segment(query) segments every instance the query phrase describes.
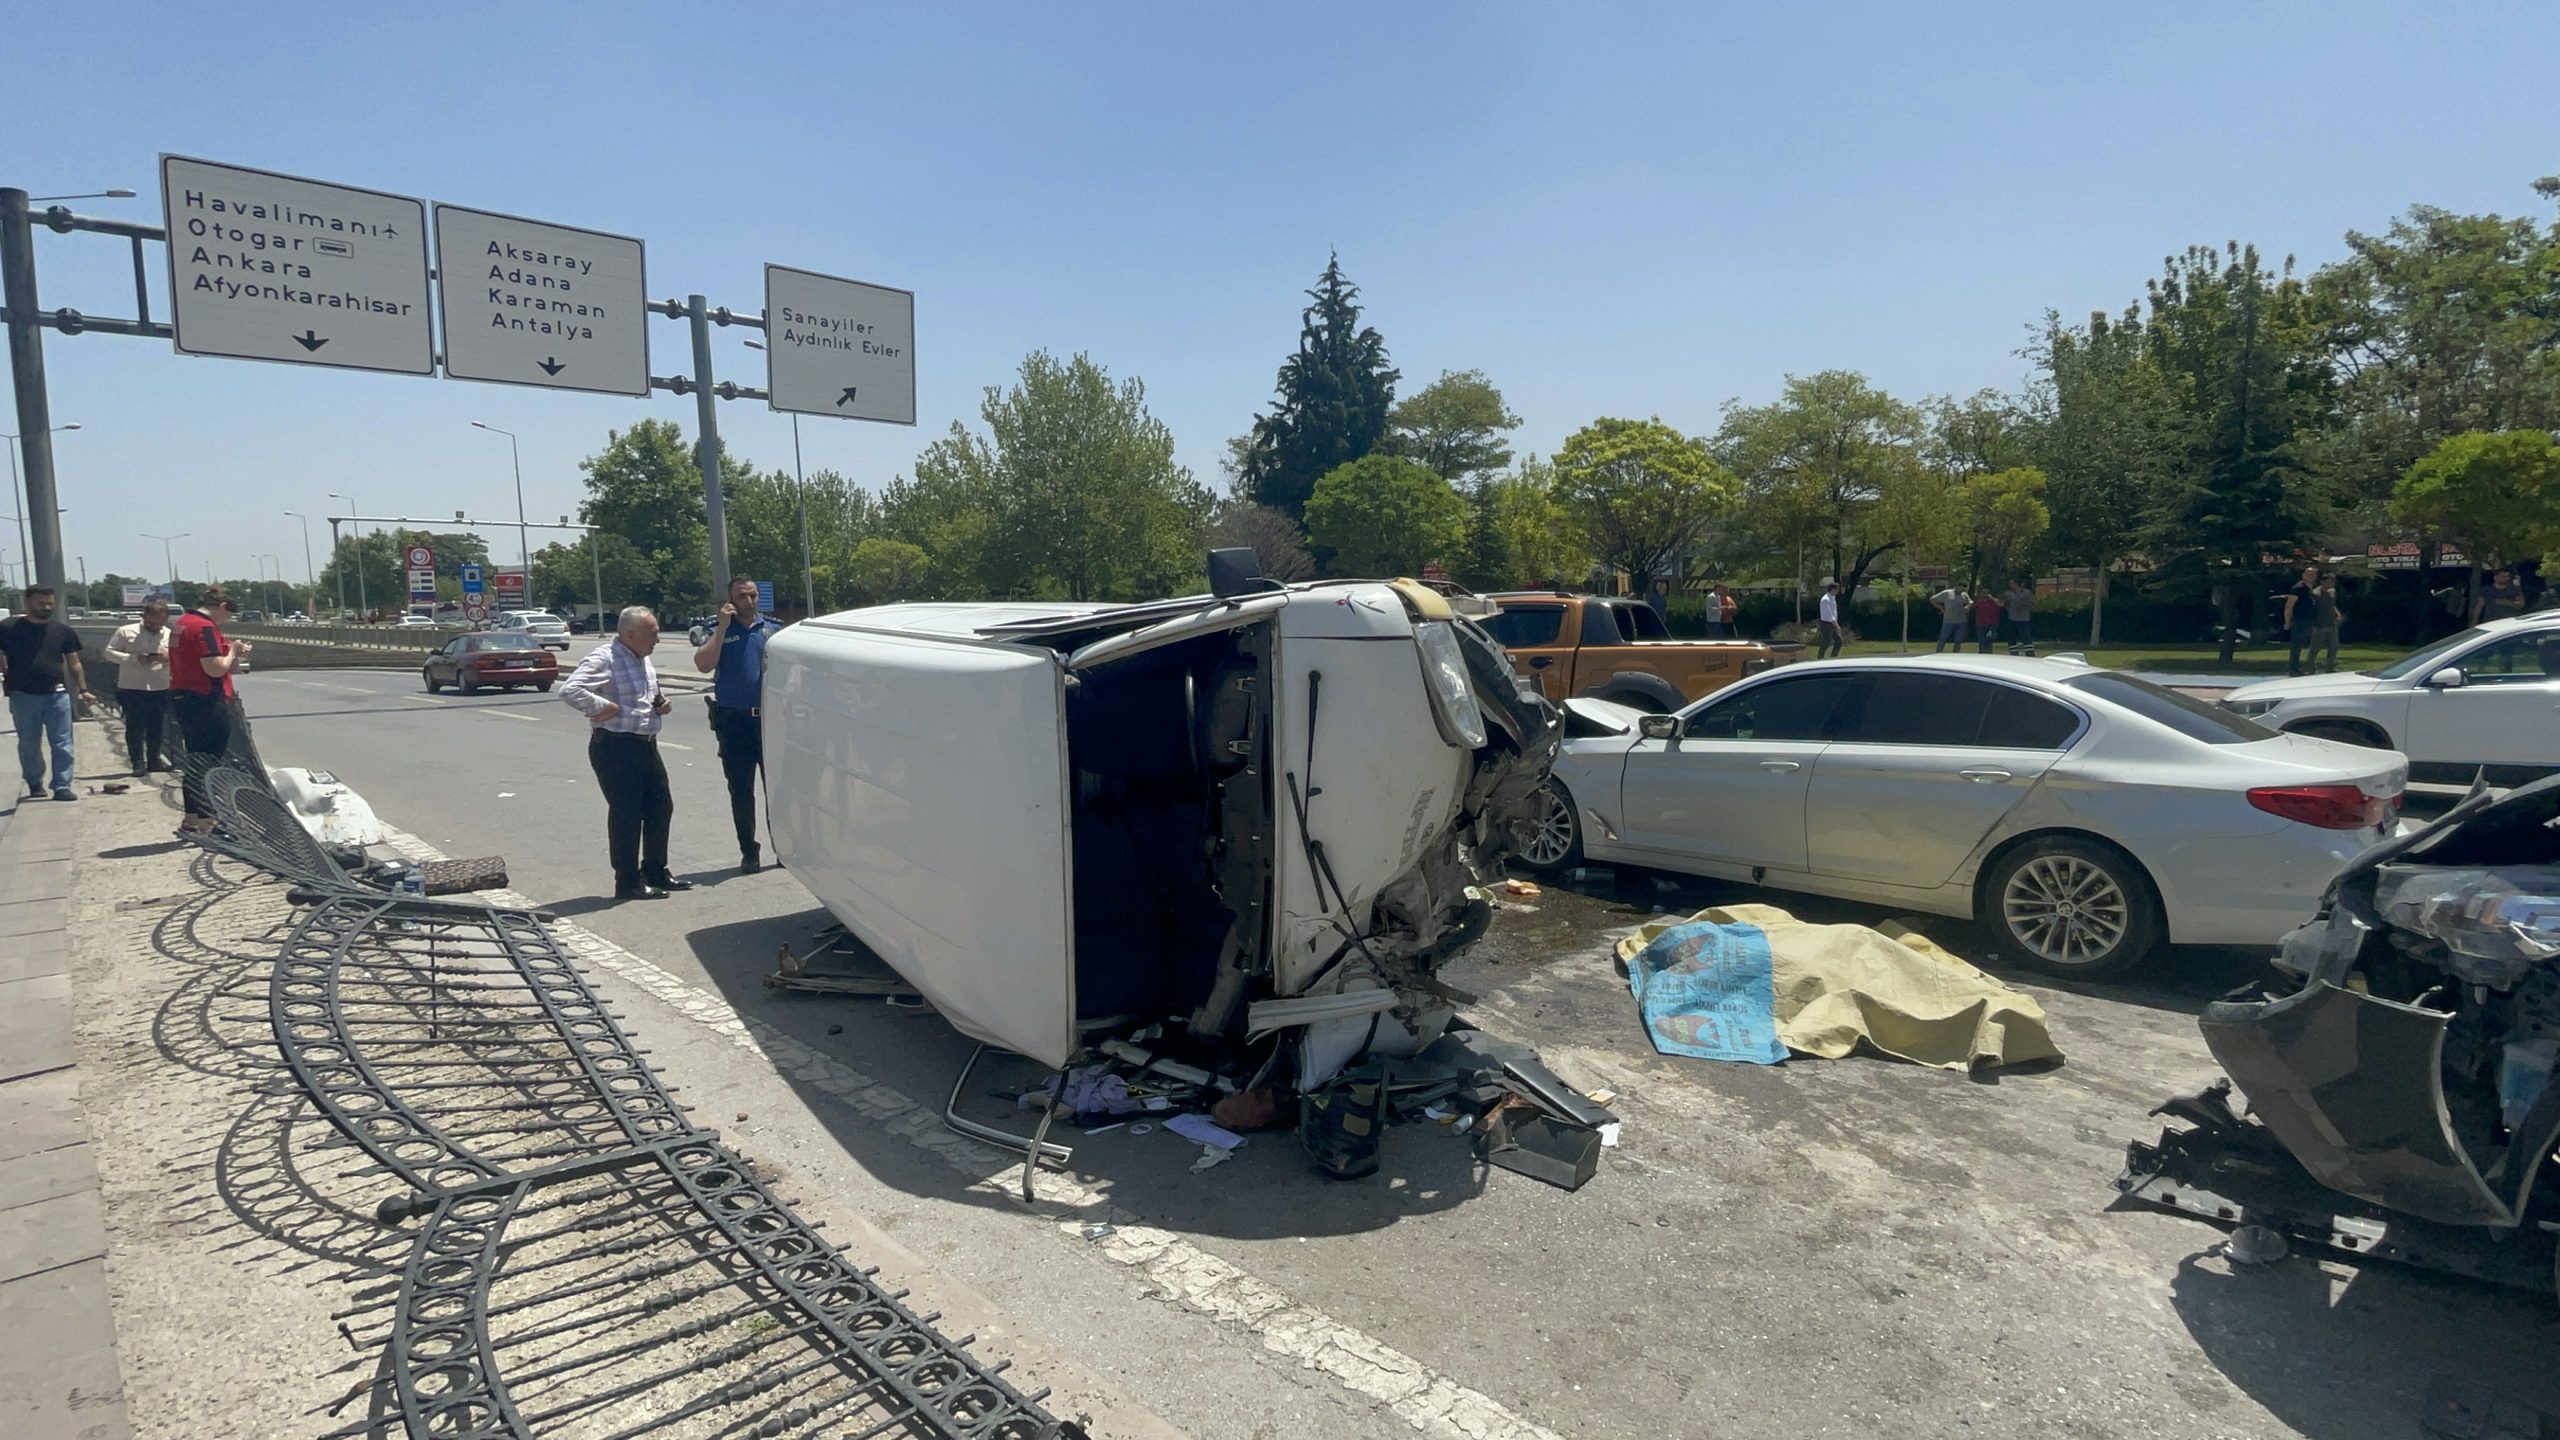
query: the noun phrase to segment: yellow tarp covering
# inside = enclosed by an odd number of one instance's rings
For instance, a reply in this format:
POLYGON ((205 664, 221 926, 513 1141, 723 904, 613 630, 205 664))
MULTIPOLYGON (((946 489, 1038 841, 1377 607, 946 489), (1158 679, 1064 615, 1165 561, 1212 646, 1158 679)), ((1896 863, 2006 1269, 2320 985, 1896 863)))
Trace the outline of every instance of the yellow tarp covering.
POLYGON ((1823 1058, 1845 1058, 1863 1042, 1878 1052, 1925 1065, 1953 1070, 2061 1059, 2038 1001, 2001 983, 1917 932, 1890 922, 1880 929, 1848 924, 1811 924, 1773 906, 1744 903, 1650 923, 1617 945, 1618 957, 1631 964, 1658 936, 1676 927, 1702 922, 1756 927, 1765 935, 1770 956, 1777 1038, 1792 1052, 1823 1058))

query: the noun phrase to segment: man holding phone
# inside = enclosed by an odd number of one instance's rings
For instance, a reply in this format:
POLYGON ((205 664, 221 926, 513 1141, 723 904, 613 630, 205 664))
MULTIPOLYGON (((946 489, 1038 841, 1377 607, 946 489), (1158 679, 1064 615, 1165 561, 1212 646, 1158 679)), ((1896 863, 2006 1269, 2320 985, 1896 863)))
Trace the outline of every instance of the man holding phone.
POLYGON ((743 575, 732 579, 727 598, 707 638, 694 654, 696 669, 715 676, 709 714, 730 796, 743 873, 754 874, 762 867, 756 827, 756 795, 762 771, 760 703, 766 641, 783 627, 759 612, 759 585, 743 575))
POLYGON ((672 703, 662 691, 650 657, 660 636, 658 619, 647 607, 631 606, 620 612, 616 638, 587 655, 560 686, 562 700, 587 717, 590 724, 589 760, 607 801, 608 846, 617 899, 654 900, 693 886, 672 876, 668 867, 668 838, 673 806, 668 778, 658 751, 658 736, 672 703))

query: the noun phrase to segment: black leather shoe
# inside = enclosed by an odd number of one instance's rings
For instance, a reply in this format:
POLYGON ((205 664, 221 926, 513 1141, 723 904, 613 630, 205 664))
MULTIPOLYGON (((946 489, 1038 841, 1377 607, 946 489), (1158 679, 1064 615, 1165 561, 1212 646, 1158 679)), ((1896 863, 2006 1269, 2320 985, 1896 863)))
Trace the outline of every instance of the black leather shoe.
POLYGON ((674 877, 670 874, 661 874, 648 877, 646 884, 666 893, 685 891, 695 888, 693 882, 674 877))
POLYGON ((742 853, 739 869, 742 874, 756 874, 763 868, 759 849, 750 849, 742 853))
POLYGON ((644 882, 636 884, 617 886, 614 897, 618 900, 655 900, 667 898, 669 892, 649 883, 644 882))

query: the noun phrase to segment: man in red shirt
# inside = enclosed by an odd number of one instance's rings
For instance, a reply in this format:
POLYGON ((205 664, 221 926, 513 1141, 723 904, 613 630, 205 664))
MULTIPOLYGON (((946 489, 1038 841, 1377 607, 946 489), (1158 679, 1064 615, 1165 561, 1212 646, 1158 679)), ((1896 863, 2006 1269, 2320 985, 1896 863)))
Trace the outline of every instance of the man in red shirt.
POLYGON ((181 831, 209 830, 215 823, 207 792, 206 777, 228 748, 232 737, 234 693, 232 675, 251 649, 247 642, 231 642, 222 633, 219 622, 230 618, 235 606, 222 585, 207 586, 196 607, 178 619, 169 651, 171 706, 187 751, 183 769, 184 818, 181 831))

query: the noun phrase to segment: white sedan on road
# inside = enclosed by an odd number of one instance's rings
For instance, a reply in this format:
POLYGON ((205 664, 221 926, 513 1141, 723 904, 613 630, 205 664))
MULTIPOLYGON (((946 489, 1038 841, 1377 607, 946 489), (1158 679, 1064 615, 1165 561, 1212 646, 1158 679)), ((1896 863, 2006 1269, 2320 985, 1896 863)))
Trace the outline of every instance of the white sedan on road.
POLYGON ((2159 943, 2269 944, 2312 915, 2326 883, 2348 858, 2394 830, 2408 766, 2398 754, 2278 732, 2137 678, 2064 659, 1948 655, 1788 666, 1731 686, 1668 717, 1578 700, 1540 828, 1523 857, 1533 869, 1564 870, 1588 857, 1978 919, 2023 963, 2052 975, 2095 978, 2132 967, 2159 943))
POLYGON ((2418 779, 2468 782, 2485 766, 2493 784, 2517 785, 2560 771, 2560 611, 2488 622, 2433 643, 2375 672, 2305 676, 2245 686, 2222 698, 2224 708, 2281 730, 2402 751, 2418 779))

